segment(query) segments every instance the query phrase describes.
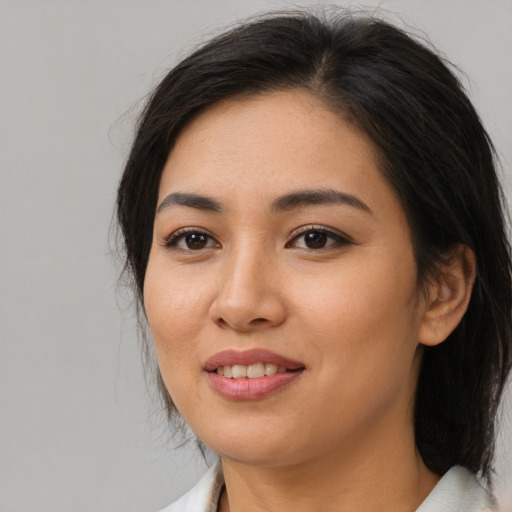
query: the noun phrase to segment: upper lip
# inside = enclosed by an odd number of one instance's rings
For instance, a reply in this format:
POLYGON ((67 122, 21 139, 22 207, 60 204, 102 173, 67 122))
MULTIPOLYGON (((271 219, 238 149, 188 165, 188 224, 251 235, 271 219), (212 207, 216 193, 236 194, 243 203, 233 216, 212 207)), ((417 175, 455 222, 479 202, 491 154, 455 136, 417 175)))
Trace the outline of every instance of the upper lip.
POLYGON ((214 371, 218 368, 224 366, 245 365, 249 365, 257 363, 268 363, 284 367, 287 369, 292 370, 303 368, 304 364, 290 359, 274 352, 264 349, 257 348, 243 351, 237 350, 225 350, 217 353, 207 360, 203 366, 204 370, 209 371, 214 371))

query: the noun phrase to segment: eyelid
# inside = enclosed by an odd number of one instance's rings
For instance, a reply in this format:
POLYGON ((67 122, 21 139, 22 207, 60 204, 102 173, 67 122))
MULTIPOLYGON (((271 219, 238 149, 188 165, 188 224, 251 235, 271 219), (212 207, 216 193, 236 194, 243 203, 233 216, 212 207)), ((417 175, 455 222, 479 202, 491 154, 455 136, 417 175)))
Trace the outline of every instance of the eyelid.
MULTIPOLYGON (((325 234, 330 237, 334 239, 336 242, 335 246, 350 245, 354 244, 354 241, 347 235, 337 230, 320 225, 305 225, 293 231, 290 236, 290 241, 286 245, 287 249, 292 245, 289 245, 301 236, 310 232, 319 232, 325 234)), ((323 250, 327 250, 332 246, 328 246, 322 249, 307 249, 317 252, 323 250)))
MULTIPOLYGON (((221 245, 213 235, 203 228, 193 227, 184 227, 172 232, 169 236, 165 237, 163 245, 164 247, 171 248, 182 249, 177 247, 177 242, 179 242, 182 238, 188 234, 199 234, 204 235, 211 239, 215 241, 218 248, 221 245)), ((199 252, 199 250, 194 251, 191 249, 186 250, 181 249, 185 251, 195 252, 199 252)), ((206 247, 209 249, 210 247, 206 247)))
MULTIPOLYGON (((291 248, 293 243, 301 236, 311 232, 319 232, 324 234, 333 239, 335 243, 321 249, 308 249, 316 252, 329 249, 334 246, 336 247, 354 244, 353 240, 345 234, 337 230, 320 225, 311 225, 300 226, 290 234, 290 239, 285 245, 286 248, 291 248)), ((189 226, 177 229, 164 239, 163 246, 169 248, 173 248, 193 252, 198 252, 202 249, 192 250, 194 249, 182 249, 177 246, 178 242, 184 238, 187 234, 201 234, 216 242, 216 247, 221 247, 221 245, 213 235, 203 228, 189 226)), ((211 246, 203 249, 211 249, 211 246)))

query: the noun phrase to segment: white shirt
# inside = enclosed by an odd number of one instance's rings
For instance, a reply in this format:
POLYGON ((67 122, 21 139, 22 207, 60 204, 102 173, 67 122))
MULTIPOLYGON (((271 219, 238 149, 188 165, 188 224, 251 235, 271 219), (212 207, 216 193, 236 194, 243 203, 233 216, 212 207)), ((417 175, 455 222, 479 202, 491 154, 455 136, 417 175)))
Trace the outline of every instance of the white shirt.
MULTIPOLYGON (((461 466, 455 466, 444 475, 416 512, 496 512, 494 500, 480 485, 474 475, 461 466)), ((215 465, 211 467, 196 486, 175 502, 159 512, 217 512, 217 506, 220 495, 224 487, 224 481, 220 461, 215 465)))

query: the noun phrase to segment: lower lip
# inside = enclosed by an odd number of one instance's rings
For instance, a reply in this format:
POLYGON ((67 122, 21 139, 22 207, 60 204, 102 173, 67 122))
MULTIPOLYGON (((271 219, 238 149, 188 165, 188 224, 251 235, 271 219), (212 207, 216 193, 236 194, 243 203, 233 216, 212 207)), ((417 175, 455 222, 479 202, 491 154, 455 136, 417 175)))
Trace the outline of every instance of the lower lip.
POLYGON ((215 372, 207 372, 210 384, 216 392, 226 398, 233 400, 255 400, 265 398, 291 382, 302 374, 302 370, 279 373, 269 376, 250 379, 249 378, 237 379, 228 378, 220 375, 215 372))

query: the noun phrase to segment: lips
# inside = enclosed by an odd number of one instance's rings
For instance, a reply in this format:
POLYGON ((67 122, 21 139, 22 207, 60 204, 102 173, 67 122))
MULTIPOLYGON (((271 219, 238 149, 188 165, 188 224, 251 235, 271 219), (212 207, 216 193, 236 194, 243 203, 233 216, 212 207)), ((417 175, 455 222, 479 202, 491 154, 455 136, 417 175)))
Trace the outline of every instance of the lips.
POLYGON ((217 353, 212 358, 208 359, 204 365, 204 369, 209 372, 214 371, 219 367, 239 365, 244 365, 246 366, 259 363, 264 363, 273 364, 279 367, 283 367, 289 370, 296 370, 304 367, 304 364, 289 359, 276 353, 263 349, 253 349, 245 351, 240 351, 228 350, 217 353))
POLYGON ((245 351, 239 351, 229 350, 217 353, 211 358, 207 360, 203 367, 206 372, 209 383, 215 392, 230 400, 251 400, 262 399, 276 392, 299 377, 305 368, 304 364, 289 359, 273 352, 263 349, 254 349, 245 351), (229 371, 224 375, 226 369, 258 367, 262 364, 266 367, 278 367, 279 371, 265 372, 265 376, 250 376, 229 371))

